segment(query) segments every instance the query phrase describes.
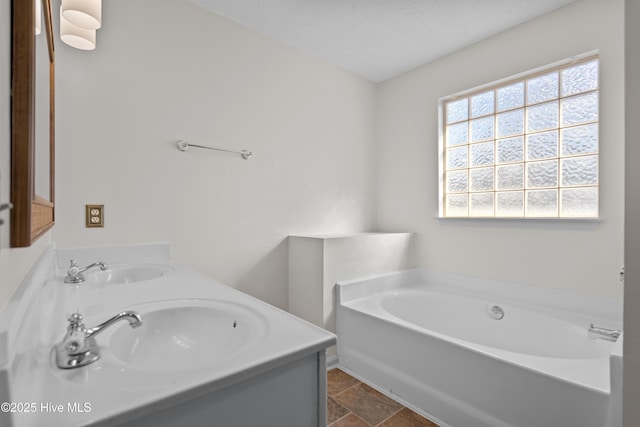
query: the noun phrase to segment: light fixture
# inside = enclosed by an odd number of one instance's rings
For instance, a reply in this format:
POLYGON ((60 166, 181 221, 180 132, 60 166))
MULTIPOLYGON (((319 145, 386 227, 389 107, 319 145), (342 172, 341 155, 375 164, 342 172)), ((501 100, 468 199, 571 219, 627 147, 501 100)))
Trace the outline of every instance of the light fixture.
POLYGON ((41 0, 34 0, 35 2, 35 35, 37 35, 41 34, 42 20, 42 5, 41 0))
POLYGON ((72 47, 83 50, 93 50, 96 46, 96 30, 83 28, 68 21, 63 15, 61 7, 60 20, 60 37, 64 43, 72 47))
POLYGON ((79 27, 91 30, 95 30, 101 28, 101 6, 102 0, 62 0, 61 7, 62 16, 69 22, 79 27))

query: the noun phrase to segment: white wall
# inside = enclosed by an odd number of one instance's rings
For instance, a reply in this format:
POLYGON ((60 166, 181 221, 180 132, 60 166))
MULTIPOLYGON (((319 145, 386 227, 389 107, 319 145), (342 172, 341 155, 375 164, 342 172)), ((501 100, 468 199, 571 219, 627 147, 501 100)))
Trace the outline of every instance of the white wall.
MULTIPOLYGON (((10 88, 11 84, 11 0, 0 0, 0 100, 1 104, 0 109, 0 204, 8 202, 10 198, 11 142, 11 118, 10 114, 11 108, 10 88)), ((4 307, 23 278, 37 259, 46 245, 51 239, 51 232, 48 232, 37 241, 31 248, 9 249, 9 232, 10 226, 9 219, 10 215, 8 211, 3 211, 0 217, 5 220, 5 224, 0 227, 0 310, 4 307)))
POLYGON ((623 1, 583 0, 478 43, 446 57, 383 83, 379 91, 378 226, 386 230, 410 230, 418 233, 417 244, 419 265, 433 269, 611 296, 622 296, 618 275, 623 259, 624 120, 623 1), (438 209, 438 98, 599 48, 601 57, 600 212, 602 223, 535 222, 520 220, 437 220, 438 209))
MULTIPOLYGON (((379 228, 419 231, 420 264, 436 269, 538 284, 606 295, 621 295, 616 275, 622 259, 623 109, 622 1, 584 0, 380 85, 377 112, 375 86, 182 1, 142 1, 110 0, 104 3, 104 28, 99 31, 98 51, 81 53, 57 42, 58 73, 57 222, 53 235, 61 247, 168 240, 174 242, 174 256, 227 283, 286 307, 287 259, 286 234, 358 231, 371 228, 375 201, 372 185, 375 158, 369 142, 379 131, 379 228), (601 49, 602 73, 601 173, 602 223, 594 224, 437 220, 437 98, 596 48, 601 49), (256 156, 250 160, 206 152, 178 153, 172 144, 180 137, 194 142, 252 149, 256 156), (106 229, 84 229, 83 204, 106 203, 106 229), (518 251, 510 250, 514 241, 522 242, 518 251), (377 113, 382 120, 376 129, 373 121, 377 113)), ((638 219, 637 168, 628 167, 625 339, 625 426, 632 427, 640 415, 635 400, 640 390, 638 320, 638 219)), ((0 181, 0 202, 9 198, 10 144, 10 0, 0 0, 0 181)), ((0 229, 0 309, 52 237, 50 231, 31 248, 9 249, 8 223, 0 229)), ((638 59, 636 46, 628 44, 628 93, 637 94, 638 59)), ((638 0, 627 0, 627 41, 637 40, 638 0)), ((638 121, 629 120, 627 125, 627 160, 637 159, 638 121)), ((637 117, 637 96, 627 96, 628 116, 637 117)))
POLYGON ((103 3, 103 27, 98 32, 98 49, 87 53, 57 43, 57 225, 53 237, 59 247, 166 241, 172 242, 174 258, 226 283, 283 308, 287 306, 287 234, 364 231, 372 227, 375 205, 373 183, 376 85, 308 56, 186 1, 166 0, 111 0, 103 3), (183 154, 174 145, 179 138, 193 143, 251 150, 255 155, 246 161, 238 156, 195 149, 183 154), (85 229, 84 204, 105 204, 105 229, 85 229))
POLYGON ((640 193, 637 188, 640 181, 640 170, 637 166, 640 159, 640 95, 640 44, 640 0, 626 0, 625 16, 626 24, 625 76, 626 84, 626 162, 625 267, 624 318, 624 386, 623 421, 625 427, 636 427, 640 418, 640 407, 637 400, 640 395, 640 312, 638 308, 640 304, 640 193))

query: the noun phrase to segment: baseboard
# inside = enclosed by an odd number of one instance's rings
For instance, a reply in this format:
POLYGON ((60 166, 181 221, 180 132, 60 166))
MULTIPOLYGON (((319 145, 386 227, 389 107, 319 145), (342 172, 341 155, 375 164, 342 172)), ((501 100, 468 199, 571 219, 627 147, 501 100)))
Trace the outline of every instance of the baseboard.
POLYGON ((327 357, 327 362, 326 360, 327 367, 327 371, 334 369, 334 368, 338 367, 338 359, 337 355, 332 355, 334 356, 327 357))

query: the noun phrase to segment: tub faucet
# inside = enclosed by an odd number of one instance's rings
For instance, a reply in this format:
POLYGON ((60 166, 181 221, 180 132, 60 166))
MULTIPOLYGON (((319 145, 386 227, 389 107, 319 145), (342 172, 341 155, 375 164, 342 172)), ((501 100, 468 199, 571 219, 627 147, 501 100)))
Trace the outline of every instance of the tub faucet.
POLYGON ((143 321, 141 316, 136 311, 123 311, 110 319, 99 325, 87 330, 82 322, 83 316, 78 313, 74 313, 68 317, 69 324, 65 335, 61 342, 54 346, 57 368, 66 369, 77 368, 88 365, 96 361, 100 358, 100 351, 95 339, 95 336, 114 323, 122 319, 126 319, 132 328, 136 328, 142 325, 143 321))
POLYGON ((595 339, 601 339, 614 342, 620 337, 621 331, 614 329, 609 329, 595 326, 591 323, 587 334, 588 338, 595 339))
POLYGON ((97 262, 90 265, 84 268, 79 268, 78 262, 74 260, 70 260, 70 266, 64 279, 65 283, 77 284, 82 283, 85 281, 84 275, 82 273, 94 267, 98 267, 103 271, 107 269, 107 265, 103 262, 97 262))

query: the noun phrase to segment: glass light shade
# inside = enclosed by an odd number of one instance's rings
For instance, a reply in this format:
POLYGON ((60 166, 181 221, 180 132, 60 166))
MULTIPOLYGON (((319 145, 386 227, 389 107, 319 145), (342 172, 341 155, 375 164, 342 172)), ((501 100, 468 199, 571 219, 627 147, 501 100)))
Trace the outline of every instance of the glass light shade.
POLYGON ((60 37, 64 43, 72 47, 82 50, 93 50, 96 46, 96 30, 90 30, 75 25, 66 20, 62 14, 62 10, 61 9, 60 22, 60 37))
POLYGON ((35 2, 35 34, 37 35, 41 34, 42 22, 42 5, 41 0, 34 0, 35 2))
POLYGON ((62 16, 71 23, 79 27, 91 30, 95 30, 101 28, 101 6, 102 0, 62 0, 61 6, 62 16))

